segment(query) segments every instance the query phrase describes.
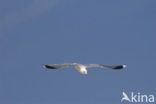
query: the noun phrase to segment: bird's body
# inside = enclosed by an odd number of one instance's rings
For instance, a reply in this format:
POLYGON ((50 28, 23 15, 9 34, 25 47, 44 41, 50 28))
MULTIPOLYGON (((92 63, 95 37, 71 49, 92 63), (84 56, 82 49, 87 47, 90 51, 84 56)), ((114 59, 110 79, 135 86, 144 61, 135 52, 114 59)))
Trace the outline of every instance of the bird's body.
POLYGON ((63 68, 71 66, 75 67, 76 70, 82 74, 87 75, 88 73, 86 68, 98 67, 99 68, 107 68, 117 70, 117 69, 121 69, 126 67, 126 65, 122 65, 112 66, 107 65, 93 64, 86 64, 72 63, 66 63, 64 64, 57 64, 47 65, 43 65, 44 68, 52 69, 56 69, 63 68))
POLYGON ((77 64, 79 65, 75 65, 75 69, 82 74, 87 75, 87 70, 85 66, 81 64, 77 64))

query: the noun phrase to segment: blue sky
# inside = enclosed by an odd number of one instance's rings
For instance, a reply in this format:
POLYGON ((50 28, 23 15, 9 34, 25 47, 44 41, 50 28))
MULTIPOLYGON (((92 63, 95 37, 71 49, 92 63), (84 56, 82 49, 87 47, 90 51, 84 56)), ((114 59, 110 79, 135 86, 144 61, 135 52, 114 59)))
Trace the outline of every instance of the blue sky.
POLYGON ((134 92, 144 94, 156 94, 155 72, 156 54, 155 44, 156 34, 156 12, 155 0, 95 0, 43 0, 1 0, 0 3, 0 103, 3 104, 81 104, 111 104, 120 103, 123 91, 127 93, 134 92), (84 76, 80 74, 73 68, 69 68, 57 70, 46 70, 41 67, 41 64, 54 64, 65 63, 68 62, 75 62, 85 64, 94 63, 110 65, 127 64, 128 68, 118 71, 96 68, 88 69, 88 76, 84 76))

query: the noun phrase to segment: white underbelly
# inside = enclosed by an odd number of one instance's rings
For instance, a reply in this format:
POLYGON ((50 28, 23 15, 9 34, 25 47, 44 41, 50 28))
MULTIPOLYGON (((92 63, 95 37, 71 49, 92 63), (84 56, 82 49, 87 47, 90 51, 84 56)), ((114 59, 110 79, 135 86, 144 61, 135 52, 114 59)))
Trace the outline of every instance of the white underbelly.
POLYGON ((87 71, 85 67, 86 66, 80 65, 82 66, 75 66, 76 69, 82 74, 87 75, 87 71))

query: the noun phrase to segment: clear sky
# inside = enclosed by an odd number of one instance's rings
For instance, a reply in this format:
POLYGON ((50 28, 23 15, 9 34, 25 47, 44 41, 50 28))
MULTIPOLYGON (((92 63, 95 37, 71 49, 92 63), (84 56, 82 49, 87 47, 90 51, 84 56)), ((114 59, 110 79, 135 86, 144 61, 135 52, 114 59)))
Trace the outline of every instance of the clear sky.
POLYGON ((136 93, 140 92, 142 94, 152 94, 156 95, 156 46, 156 0, 0 0, 0 104, 120 104, 123 91, 128 94, 132 91, 136 93), (73 62, 85 64, 93 63, 111 65, 127 64, 128 68, 118 71, 96 68, 88 69, 88 76, 84 76, 79 73, 73 68, 69 68, 57 70, 46 70, 41 67, 42 64, 57 64, 66 63, 69 62, 73 62))

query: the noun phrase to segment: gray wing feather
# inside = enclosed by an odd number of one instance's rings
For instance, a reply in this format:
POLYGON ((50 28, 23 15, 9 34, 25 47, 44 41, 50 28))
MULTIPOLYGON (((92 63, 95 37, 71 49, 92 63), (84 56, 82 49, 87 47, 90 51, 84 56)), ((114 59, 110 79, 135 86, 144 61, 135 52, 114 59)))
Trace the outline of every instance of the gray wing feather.
POLYGON ((89 64, 84 66, 86 66, 86 68, 90 68, 94 67, 103 68, 116 69, 121 69, 126 67, 126 65, 120 65, 112 66, 106 65, 94 64, 89 64))
POLYGON ((43 65, 44 68, 55 69, 63 68, 75 65, 71 63, 66 63, 64 64, 57 64, 47 65, 43 65))

